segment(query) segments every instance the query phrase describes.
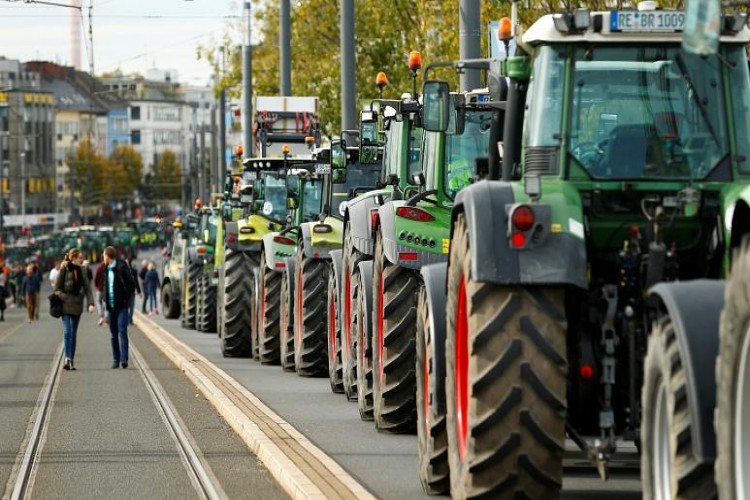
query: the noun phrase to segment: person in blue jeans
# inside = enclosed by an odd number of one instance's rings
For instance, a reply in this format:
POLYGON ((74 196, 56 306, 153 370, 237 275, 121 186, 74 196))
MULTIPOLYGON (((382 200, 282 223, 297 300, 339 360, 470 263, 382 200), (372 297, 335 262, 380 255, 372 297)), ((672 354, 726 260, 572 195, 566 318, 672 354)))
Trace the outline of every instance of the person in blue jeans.
POLYGON ((87 299, 89 314, 94 312, 94 299, 91 287, 91 283, 85 268, 81 265, 83 261, 83 254, 79 249, 73 248, 66 254, 55 282, 53 291, 63 302, 63 314, 61 318, 63 323, 64 339, 65 363, 63 367, 66 370, 76 370, 74 360, 76 349, 76 342, 78 326, 83 309, 84 295, 87 299))
POLYGON ((114 247, 109 246, 104 249, 103 256, 103 263, 106 267, 104 289, 103 289, 105 304, 108 314, 113 360, 112 369, 120 367, 128 368, 128 344, 129 306, 130 298, 135 291, 135 286, 130 268, 126 262, 117 258, 117 252, 114 247))
POLYGON ((158 314, 157 293, 159 286, 159 275, 153 263, 149 261, 147 272, 145 278, 145 285, 147 298, 147 302, 149 310, 149 315, 158 314))

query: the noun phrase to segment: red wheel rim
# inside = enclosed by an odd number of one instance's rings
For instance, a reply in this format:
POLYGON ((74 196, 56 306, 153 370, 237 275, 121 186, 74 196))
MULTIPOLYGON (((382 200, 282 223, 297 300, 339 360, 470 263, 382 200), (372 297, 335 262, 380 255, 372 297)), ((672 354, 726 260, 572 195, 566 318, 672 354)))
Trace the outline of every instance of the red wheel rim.
POLYGON ((462 275, 459 285, 456 317, 455 362, 455 392, 456 414, 456 427, 459 456, 461 461, 465 461, 468 426, 468 371, 469 367, 468 344, 468 319, 467 315, 465 281, 462 275))
POLYGON ((351 322, 351 301, 350 294, 351 280, 348 265, 345 270, 344 311, 345 323, 344 327, 345 333, 345 341, 347 358, 350 356, 351 348, 350 328, 351 322))
POLYGON ((384 332, 384 308, 383 301, 384 279, 382 272, 380 276, 379 287, 378 310, 378 370, 379 382, 381 389, 383 384, 383 379, 384 373, 382 360, 383 358, 384 332))
POLYGON ((335 361, 336 353, 336 346, 335 323, 335 314, 334 301, 333 297, 329 297, 329 342, 330 347, 329 352, 331 362, 335 361))

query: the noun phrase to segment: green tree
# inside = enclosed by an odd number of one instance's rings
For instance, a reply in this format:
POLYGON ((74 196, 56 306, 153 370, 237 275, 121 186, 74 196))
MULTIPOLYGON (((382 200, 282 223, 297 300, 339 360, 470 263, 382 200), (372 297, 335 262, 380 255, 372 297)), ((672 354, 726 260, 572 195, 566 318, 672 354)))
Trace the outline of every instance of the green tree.
POLYGON ((151 179, 153 201, 180 200, 181 194, 181 167, 174 153, 170 150, 165 150, 159 157, 153 169, 153 175, 151 179))
POLYGON ((71 192, 76 203, 83 215, 90 215, 107 200, 109 182, 106 177, 109 170, 109 162, 106 157, 98 154, 90 140, 86 137, 78 146, 69 162, 70 168, 70 182, 71 192))
POLYGON ((113 168, 112 177, 118 177, 110 179, 116 184, 114 187, 115 195, 119 197, 126 197, 131 195, 133 191, 140 187, 143 173, 143 162, 140 154, 130 145, 117 145, 109 158, 113 168))

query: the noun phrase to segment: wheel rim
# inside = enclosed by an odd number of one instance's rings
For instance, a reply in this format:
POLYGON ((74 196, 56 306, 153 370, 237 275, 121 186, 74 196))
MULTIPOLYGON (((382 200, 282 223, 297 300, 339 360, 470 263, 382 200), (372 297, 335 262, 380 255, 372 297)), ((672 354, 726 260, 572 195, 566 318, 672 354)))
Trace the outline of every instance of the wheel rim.
POLYGON ((329 297, 329 318, 328 322, 329 330, 329 343, 330 347, 329 352, 329 357, 331 362, 335 362, 336 355, 335 314, 334 301, 333 297, 329 297))
POLYGON ((666 386, 662 378, 657 383, 657 390, 652 427, 654 433, 653 442, 653 461, 654 487, 655 493, 654 498, 658 500, 672 500, 671 485, 671 461, 669 422, 666 386))
POLYGON ((351 340, 350 336, 351 332, 350 324, 351 320, 351 300, 350 296, 351 282, 348 265, 345 270, 344 310, 345 322, 344 326, 345 332, 345 337, 346 353, 349 357, 351 350, 351 340))
POLYGON ((750 494, 750 441, 750 424, 748 420, 750 413, 750 332, 746 332, 742 347, 739 366, 736 392, 734 400, 737 408, 735 413, 734 458, 735 467, 734 476, 736 484, 734 489, 736 498, 747 498, 750 494))
POLYGON ((383 362, 384 330, 384 306, 383 302, 384 278, 382 271, 381 273, 379 282, 378 307, 378 344, 377 348, 379 385, 382 389, 384 375, 383 362))
POLYGON ((429 376, 428 367, 429 365, 427 357, 427 349, 426 346, 424 351, 423 372, 423 415, 425 436, 429 435, 430 428, 429 409, 429 376))
POLYGON ((468 351, 468 320, 466 306, 466 294, 464 277, 462 276, 459 284, 456 320, 455 384, 456 406, 456 426, 459 455, 461 461, 465 461, 468 427, 468 366, 469 362, 468 351))

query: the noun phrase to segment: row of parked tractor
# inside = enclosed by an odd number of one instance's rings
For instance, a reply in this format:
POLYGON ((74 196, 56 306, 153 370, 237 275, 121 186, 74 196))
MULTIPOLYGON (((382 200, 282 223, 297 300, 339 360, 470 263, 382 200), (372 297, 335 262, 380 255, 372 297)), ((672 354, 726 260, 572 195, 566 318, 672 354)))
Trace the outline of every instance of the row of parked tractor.
MULTIPOLYGON (((312 140, 310 154, 243 159, 242 168, 228 176, 223 194, 184 219, 174 239, 162 287, 163 309, 186 327, 217 334, 224 356, 245 356, 305 376, 328 377, 332 391, 342 393, 382 432, 418 434, 421 482, 426 492, 457 497, 555 498, 561 490, 566 436, 587 454, 605 480, 619 442, 633 441, 641 454, 643 488, 648 498, 750 498, 750 252, 746 239, 750 226, 750 81, 745 53, 750 34, 741 15, 725 15, 717 54, 697 56, 682 50, 680 28, 638 31, 627 22, 633 11, 593 12, 578 10, 543 17, 511 43, 511 22, 500 21, 500 41, 519 48, 505 59, 435 63, 425 69, 422 91, 397 100, 377 99, 361 113, 360 131, 345 131, 323 146, 312 140), (440 79, 441 71, 481 69, 486 88, 459 92, 440 79)), ((637 14, 653 23, 678 23, 680 13, 645 9, 637 14)), ((421 57, 415 52, 408 62, 415 76, 421 68, 421 57)))

